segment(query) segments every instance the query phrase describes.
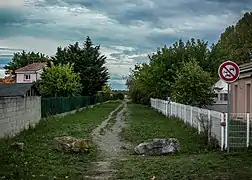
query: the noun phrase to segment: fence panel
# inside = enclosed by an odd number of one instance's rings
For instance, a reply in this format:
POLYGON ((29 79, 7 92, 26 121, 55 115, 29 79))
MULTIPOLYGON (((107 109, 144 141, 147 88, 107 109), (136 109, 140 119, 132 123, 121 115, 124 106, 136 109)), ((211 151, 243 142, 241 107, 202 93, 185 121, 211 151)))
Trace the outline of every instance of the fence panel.
POLYGON ((157 110, 163 114, 167 116, 174 116, 178 117, 188 124, 197 129, 199 133, 203 131, 205 125, 201 123, 203 119, 204 123, 209 123, 210 131, 211 136, 217 139, 222 150, 227 148, 227 144, 231 148, 241 148, 248 147, 252 145, 252 113, 236 113, 230 114, 230 120, 228 125, 226 120, 227 116, 227 113, 223 114, 224 113, 206 109, 202 109, 195 107, 174 102, 169 102, 164 100, 156 99, 151 99, 151 107, 157 110), (223 126, 221 126, 221 122, 227 123, 223 126))
POLYGON ((83 96, 79 96, 77 97, 58 97, 42 98, 41 101, 41 114, 43 118, 45 117, 71 111, 75 109, 76 109, 90 105, 90 97, 83 96))
POLYGON ((184 121, 186 123, 197 129, 199 133, 203 132, 204 128, 211 128, 209 134, 210 135, 218 140, 219 144, 223 150, 224 146, 225 139, 225 128, 221 126, 221 121, 223 121, 223 113, 206 109, 203 109, 182 104, 174 102, 170 102, 158 99, 151 99, 151 107, 157 110, 163 114, 165 115, 178 117, 184 121))

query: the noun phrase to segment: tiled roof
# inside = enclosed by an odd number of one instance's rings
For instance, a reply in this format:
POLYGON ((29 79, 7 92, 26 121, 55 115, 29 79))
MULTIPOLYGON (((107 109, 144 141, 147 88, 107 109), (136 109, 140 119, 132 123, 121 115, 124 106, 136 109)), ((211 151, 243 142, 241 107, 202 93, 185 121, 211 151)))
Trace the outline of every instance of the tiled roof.
POLYGON ((18 69, 14 71, 16 72, 31 71, 36 71, 41 69, 46 66, 47 63, 45 62, 41 63, 33 63, 26 66, 18 69))
POLYGON ((12 83, 10 84, 0 84, 0 97, 9 97, 24 96, 28 90, 30 90, 34 84, 32 83, 12 83))

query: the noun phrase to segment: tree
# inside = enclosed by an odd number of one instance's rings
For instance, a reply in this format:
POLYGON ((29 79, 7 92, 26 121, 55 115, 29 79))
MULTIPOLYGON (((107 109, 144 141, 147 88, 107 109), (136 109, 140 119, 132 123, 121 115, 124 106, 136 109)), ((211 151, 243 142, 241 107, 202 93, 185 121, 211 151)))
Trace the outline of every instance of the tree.
POLYGON ((108 69, 105 67, 106 57, 100 53, 100 46, 93 46, 93 44, 90 37, 87 37, 83 47, 79 46, 78 42, 72 45, 71 44, 67 47, 63 48, 59 47, 57 50, 55 57, 52 58, 52 61, 56 64, 66 64, 68 63, 73 64, 73 69, 75 73, 79 73, 80 75, 82 86, 83 87, 81 93, 83 95, 95 95, 98 91, 102 90, 102 88, 107 82, 109 78, 109 76, 108 69))
POLYGON ((44 69, 44 70, 41 76, 41 80, 39 84, 39 88, 42 95, 42 96, 51 97, 56 96, 65 97, 77 95, 81 92, 81 87, 80 78, 79 74, 73 72, 73 68, 71 65, 67 64, 68 65, 63 65, 53 66, 50 68, 44 69))
POLYGON ((236 24, 228 27, 226 29, 221 35, 221 36, 217 44, 218 52, 218 60, 222 62, 226 60, 230 60, 234 61, 238 64, 249 62, 251 58, 249 55, 250 52, 252 52, 252 12, 248 12, 244 14, 244 15, 236 24))
POLYGON ((212 78, 211 77, 210 73, 209 73, 205 71, 200 67, 198 62, 194 60, 192 60, 186 63, 183 63, 182 69, 178 71, 178 74, 172 87, 172 99, 176 102, 193 106, 204 107, 204 106, 212 104, 214 101, 214 91, 213 87, 214 83, 212 78))
POLYGON ((103 86, 102 89, 102 90, 97 92, 97 95, 106 99, 107 100, 111 99, 112 96, 113 98, 113 94, 111 88, 108 84, 107 84, 103 86))
POLYGON ((4 68, 6 69, 14 72, 17 69, 25 66, 32 63, 37 62, 49 62, 49 57, 41 53, 29 52, 21 51, 23 52, 14 53, 14 55, 11 62, 7 64, 4 68))

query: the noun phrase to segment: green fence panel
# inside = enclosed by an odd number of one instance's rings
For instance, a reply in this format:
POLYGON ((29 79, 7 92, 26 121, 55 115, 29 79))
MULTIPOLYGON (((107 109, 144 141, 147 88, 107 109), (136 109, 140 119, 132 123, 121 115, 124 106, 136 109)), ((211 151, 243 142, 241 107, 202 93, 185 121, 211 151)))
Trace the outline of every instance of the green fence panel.
POLYGON ((90 105, 103 102, 109 100, 108 98, 101 96, 78 96, 74 97, 58 97, 42 98, 41 101, 41 115, 43 118, 46 117, 62 113, 67 112, 90 105))

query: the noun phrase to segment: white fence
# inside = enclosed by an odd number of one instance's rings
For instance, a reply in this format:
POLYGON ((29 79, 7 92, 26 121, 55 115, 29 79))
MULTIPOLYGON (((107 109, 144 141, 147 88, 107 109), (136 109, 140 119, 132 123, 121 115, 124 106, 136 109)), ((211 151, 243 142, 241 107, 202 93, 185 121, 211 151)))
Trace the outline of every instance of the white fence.
POLYGON ((208 120, 210 125, 211 124, 210 128, 211 136, 217 139, 222 150, 228 149, 227 148, 228 143, 230 147, 240 148, 241 147, 248 147, 250 144, 250 139, 252 134, 250 131, 252 128, 251 124, 252 120, 250 114, 230 114, 231 119, 230 124, 225 126, 221 126, 221 122, 226 123, 224 118, 228 115, 220 112, 190 106, 158 99, 151 99, 151 107, 157 110, 163 114, 167 116, 174 116, 178 117, 188 124, 197 129, 199 133, 203 131, 202 122, 198 119, 201 117, 208 120), (229 127, 229 132, 227 134, 227 127, 229 127), (229 134, 229 138, 229 143, 228 140, 228 134, 229 134))

